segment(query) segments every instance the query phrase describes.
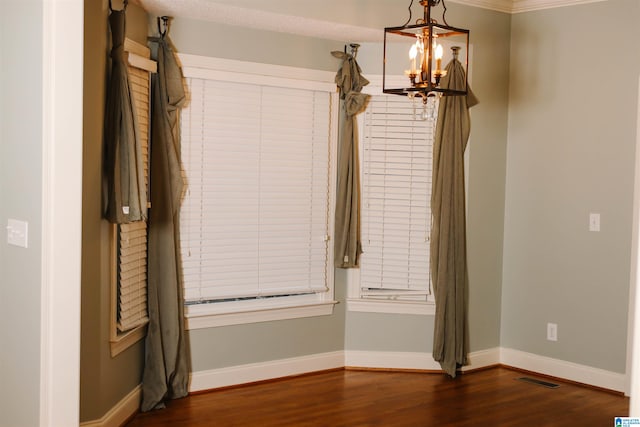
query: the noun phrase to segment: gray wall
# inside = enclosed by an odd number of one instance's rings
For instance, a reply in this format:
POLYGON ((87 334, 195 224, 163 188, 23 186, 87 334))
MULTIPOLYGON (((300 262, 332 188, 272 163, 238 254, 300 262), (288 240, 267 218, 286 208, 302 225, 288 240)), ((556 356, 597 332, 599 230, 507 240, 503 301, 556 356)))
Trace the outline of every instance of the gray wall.
MULTIPOLYGON (((82 267, 80 399, 80 421, 98 420, 110 409, 136 387, 141 381, 144 342, 140 342, 114 358, 110 354, 110 303, 109 224, 101 218, 101 179, 103 119, 105 102, 107 41, 110 36, 107 20, 108 14, 108 1, 85 0, 84 88, 83 181, 82 267)), ((127 9, 127 37, 146 45, 147 14, 140 8, 131 3, 127 9)), ((119 1, 113 1, 114 7, 120 8, 119 1)))
MULTIPOLYGON (((333 315, 280 321, 193 330, 189 332, 192 366, 193 372, 224 367, 342 350, 344 346, 344 303, 335 306, 333 315)), ((313 38, 254 30, 181 18, 175 18, 172 22, 170 36, 178 52, 231 59, 332 71, 337 69, 339 62, 329 54, 333 50, 342 50, 343 43, 313 38)), ((343 302, 345 285, 340 274, 336 274, 336 298, 343 302)), ((155 29, 155 18, 152 19, 150 28, 155 29)))
MULTIPOLYGON (((473 121, 469 200, 469 258, 471 277, 471 343, 473 351, 499 346, 502 241, 506 144, 510 15, 452 4, 447 15, 448 21, 471 29, 475 57, 473 75, 474 89, 482 103, 471 111, 473 121)), ((357 350, 431 352, 433 317, 348 312, 344 321, 344 304, 339 304, 333 316, 196 330, 189 332, 194 371, 344 349, 357 350)), ((341 50, 350 40, 340 42, 241 28, 189 19, 174 18, 170 35, 178 52, 241 60, 335 71, 340 63, 328 54, 333 50, 341 50)), ((301 7, 299 2, 283 0, 259 5, 254 2, 226 2, 239 6, 268 7, 270 11, 379 29, 389 26, 402 24, 407 18, 407 11, 390 0, 377 0, 373 2, 323 2, 321 7, 301 7)), ((358 56, 365 73, 380 73, 381 53, 365 49, 358 56)), ((336 289, 338 299, 344 301, 346 282, 344 272, 337 270, 336 289)), ((414 17, 422 16, 422 8, 414 9, 414 17)))
POLYGON ((509 132, 503 273, 501 346, 621 373, 625 372, 628 303, 638 83, 640 68, 637 44, 639 39, 640 5, 636 0, 612 0, 605 2, 514 15, 512 23, 511 78, 509 106, 509 132), (601 232, 588 232, 589 212, 601 213, 601 232), (558 323, 558 342, 546 341, 546 322, 558 323))
POLYGON ((3 231, 9 218, 27 221, 29 225, 29 245, 27 249, 6 245, 6 231, 1 232, 0 247, 0 323, 5 326, 0 329, 0 375, 2 385, 0 389, 0 425, 16 427, 38 426, 40 407, 40 318, 41 277, 42 117, 42 30, 43 2, 39 0, 27 0, 18 2, 3 2, 0 18, 0 227, 3 231))
MULTIPOLYGON (((502 254, 507 131, 507 108, 509 73, 510 27, 511 15, 454 4, 448 4, 447 21, 451 24, 470 29, 472 49, 470 82, 481 103, 471 109, 472 130, 469 143, 468 202, 468 257, 470 281, 469 313, 470 349, 474 351, 500 346, 500 317, 502 254)), ((433 317, 347 312, 346 335, 346 350, 432 352, 433 317)), ((382 74, 382 47, 366 43, 358 57, 364 73, 382 74)), ((398 8, 396 4, 385 3, 386 8, 379 15, 379 27, 401 25, 406 19, 406 15, 394 20, 389 19, 398 8)), ((422 15, 422 8, 414 8, 414 18, 422 15)), ((441 14, 440 9, 434 9, 438 20, 441 14)))

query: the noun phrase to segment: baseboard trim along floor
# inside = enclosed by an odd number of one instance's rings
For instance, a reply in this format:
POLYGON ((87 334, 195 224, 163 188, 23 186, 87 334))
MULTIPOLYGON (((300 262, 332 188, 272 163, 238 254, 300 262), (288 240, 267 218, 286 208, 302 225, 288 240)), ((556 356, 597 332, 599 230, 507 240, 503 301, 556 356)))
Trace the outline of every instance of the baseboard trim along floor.
MULTIPOLYGON (((355 369, 405 370, 413 370, 429 372, 441 372, 439 364, 435 361, 430 353, 406 352, 388 352, 345 350, 249 364, 193 372, 190 376, 190 392, 201 392, 213 389, 263 381, 345 367, 355 369)), ((469 364, 463 368, 463 372, 476 370, 498 365, 504 365, 531 372, 618 392, 628 393, 626 375, 511 349, 497 347, 470 353, 468 357, 469 364)), ((138 411, 141 395, 141 390, 139 385, 99 420, 81 423, 81 427, 118 427, 138 411)))

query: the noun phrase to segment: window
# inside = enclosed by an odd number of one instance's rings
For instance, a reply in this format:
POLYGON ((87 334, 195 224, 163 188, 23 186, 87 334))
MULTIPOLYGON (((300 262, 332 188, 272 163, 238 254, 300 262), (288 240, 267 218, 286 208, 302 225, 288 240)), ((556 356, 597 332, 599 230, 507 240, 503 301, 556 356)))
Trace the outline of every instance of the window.
MULTIPOLYGON (((148 321, 147 310, 147 224, 145 220, 128 224, 116 225, 111 226, 112 275, 111 296, 112 315, 110 336, 112 357, 144 337, 148 321)), ((149 164, 150 73, 156 71, 156 62, 149 60, 149 48, 126 39, 125 48, 129 55, 129 78, 135 104, 138 132, 142 148, 145 180, 148 188, 149 164)))
POLYGON ((363 251, 360 271, 350 271, 348 302, 349 309, 355 311, 373 311, 399 313, 430 314, 434 309, 430 284, 429 261, 429 240, 431 219, 430 202, 431 195, 432 151, 437 111, 437 102, 434 97, 424 106, 421 99, 410 100, 406 97, 380 94, 374 87, 368 91, 374 93, 366 110, 359 119, 361 128, 360 135, 362 201, 362 239, 363 251))
POLYGON ((333 73, 320 73, 304 70, 180 55, 190 98, 181 116, 182 158, 186 187, 180 215, 181 253, 188 329, 331 313, 333 302, 332 244, 328 240, 332 233, 333 208, 335 119, 336 99, 333 73))

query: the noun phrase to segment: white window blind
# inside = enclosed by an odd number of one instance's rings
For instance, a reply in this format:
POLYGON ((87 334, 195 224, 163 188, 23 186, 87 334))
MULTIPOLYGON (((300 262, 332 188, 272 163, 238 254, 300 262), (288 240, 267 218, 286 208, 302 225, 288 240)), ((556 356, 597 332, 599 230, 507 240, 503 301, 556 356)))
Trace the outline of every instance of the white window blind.
MULTIPOLYGON (((123 333, 144 325, 148 322, 147 306, 147 221, 140 221, 116 226, 117 281, 116 320, 118 333, 123 333)), ((150 97, 150 72, 155 72, 155 62, 146 59, 149 55, 147 48, 133 43, 127 39, 126 48, 129 53, 129 81, 134 101, 137 124, 137 135, 139 139, 143 156, 144 174, 146 187, 149 188, 149 137, 150 97), (130 50, 138 52, 133 54, 130 50)))
POLYGON ((362 166, 363 207, 362 212, 362 231, 363 251, 360 276, 360 297, 364 298, 427 301, 430 294, 429 263, 429 238, 431 218, 430 203, 431 194, 432 150, 437 108, 432 101, 424 111, 421 100, 410 101, 405 97, 389 95, 373 95, 364 115, 362 166))
POLYGON ((187 78, 191 101, 182 111, 182 160, 187 187, 180 213, 181 248, 186 303, 210 302, 323 292, 327 290, 328 269, 329 183, 330 93, 322 91, 265 86, 197 78, 187 78))

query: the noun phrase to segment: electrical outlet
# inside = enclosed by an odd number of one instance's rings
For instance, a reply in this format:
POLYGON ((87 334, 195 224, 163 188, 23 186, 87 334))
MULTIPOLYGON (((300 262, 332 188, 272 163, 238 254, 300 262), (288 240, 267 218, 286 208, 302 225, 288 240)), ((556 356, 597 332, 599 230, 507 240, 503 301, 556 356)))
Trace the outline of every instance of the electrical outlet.
POLYGON ((558 339, 558 328, 557 324, 553 323, 548 323, 547 326, 547 340, 552 341, 557 341, 558 339))

